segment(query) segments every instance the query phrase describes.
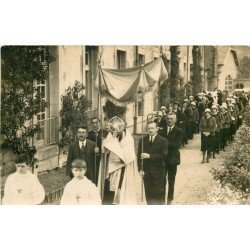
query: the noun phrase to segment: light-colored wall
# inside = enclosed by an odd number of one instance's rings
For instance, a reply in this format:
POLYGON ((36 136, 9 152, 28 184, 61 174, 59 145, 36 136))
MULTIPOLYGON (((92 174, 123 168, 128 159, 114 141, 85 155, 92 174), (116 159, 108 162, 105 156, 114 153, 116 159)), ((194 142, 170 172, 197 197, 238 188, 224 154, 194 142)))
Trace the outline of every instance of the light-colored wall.
POLYGON ((231 51, 229 51, 224 61, 224 65, 219 68, 221 69, 219 69, 221 73, 219 74, 218 81, 218 89, 223 90, 225 89, 225 82, 226 76, 231 75, 232 78, 235 79, 236 79, 237 75, 237 68, 233 55, 231 51))

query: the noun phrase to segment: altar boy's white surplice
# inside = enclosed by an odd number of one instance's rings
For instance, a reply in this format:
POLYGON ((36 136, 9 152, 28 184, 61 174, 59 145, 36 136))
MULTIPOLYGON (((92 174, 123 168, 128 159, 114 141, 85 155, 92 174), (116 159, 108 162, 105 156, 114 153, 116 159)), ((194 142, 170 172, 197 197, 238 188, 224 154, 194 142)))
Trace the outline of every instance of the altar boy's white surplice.
POLYGON ((34 205, 42 203, 45 197, 45 192, 43 187, 39 181, 36 175, 32 174, 29 170, 24 174, 22 174, 18 172, 16 172, 8 177, 5 184, 3 202, 4 205, 34 205))
POLYGON ((101 205, 101 198, 98 190, 96 186, 91 181, 86 178, 88 177, 84 177, 84 178, 80 180, 76 178, 74 178, 69 182, 66 185, 64 189, 63 195, 61 199, 61 205, 101 205))

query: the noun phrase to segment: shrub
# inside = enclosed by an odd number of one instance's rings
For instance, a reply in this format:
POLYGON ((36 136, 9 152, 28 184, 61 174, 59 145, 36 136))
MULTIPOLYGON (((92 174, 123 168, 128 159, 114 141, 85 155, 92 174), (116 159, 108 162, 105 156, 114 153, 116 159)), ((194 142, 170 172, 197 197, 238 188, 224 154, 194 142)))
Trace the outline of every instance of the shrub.
POLYGON ((75 140, 77 132, 77 128, 84 125, 87 126, 88 121, 88 117, 86 111, 92 106, 91 101, 88 100, 85 95, 85 85, 75 80, 75 84, 73 87, 69 87, 65 92, 65 94, 61 96, 62 104, 62 109, 60 110, 61 124, 60 130, 62 133, 62 138, 60 144, 61 147, 67 147, 71 142, 75 140))
POLYGON ((224 165, 218 169, 212 169, 211 171, 215 180, 218 180, 223 187, 227 186, 233 190, 237 192, 241 192, 242 196, 246 198, 249 193, 249 174, 248 149, 250 142, 250 128, 244 124, 239 129, 236 134, 234 142, 228 148, 227 146, 227 151, 223 155, 224 161, 224 165))

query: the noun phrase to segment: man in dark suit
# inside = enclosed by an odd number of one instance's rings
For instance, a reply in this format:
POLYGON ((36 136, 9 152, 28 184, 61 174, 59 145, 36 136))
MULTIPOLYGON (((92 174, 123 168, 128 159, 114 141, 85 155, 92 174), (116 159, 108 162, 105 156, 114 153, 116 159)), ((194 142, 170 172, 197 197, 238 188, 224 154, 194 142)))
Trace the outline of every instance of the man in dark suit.
POLYGON ((66 166, 66 174, 73 178, 73 176, 71 170, 71 164, 74 159, 80 158, 85 160, 86 161, 87 169, 86 177, 95 183, 95 178, 96 180, 94 165, 95 154, 99 154, 99 150, 95 145, 95 143, 87 139, 86 138, 88 133, 87 132, 87 128, 84 126, 78 128, 77 133, 77 140, 71 144, 70 145, 68 151, 68 156, 66 166))
POLYGON ((138 149, 138 153, 137 157, 138 163, 138 169, 141 175, 144 176, 144 184, 147 203, 149 205, 161 205, 165 204, 165 187, 166 183, 165 174, 165 167, 164 160, 166 159, 168 148, 168 143, 166 139, 157 134, 158 129, 156 122, 151 122, 147 124, 147 128, 149 135, 140 139, 138 149), (141 146, 143 142, 143 147, 141 146))
POLYGON ((108 131, 104 130, 100 128, 100 120, 97 118, 95 117, 91 119, 91 124, 92 130, 88 132, 88 134, 87 139, 88 139, 95 143, 95 147, 97 147, 99 151, 99 153, 95 155, 94 165, 96 174, 95 173, 96 179, 95 184, 97 184, 99 171, 99 167, 101 158, 102 142, 103 139, 107 137, 108 131))
POLYGON ((167 114, 167 121, 168 125, 167 129, 161 131, 160 134, 165 138, 167 138, 168 142, 168 154, 166 160, 166 173, 168 181, 168 189, 167 204, 169 205, 171 204, 174 197, 174 191, 175 179, 177 171, 177 167, 180 163, 180 153, 179 149, 181 145, 182 141, 183 131, 175 125, 176 121, 176 114, 172 112, 167 114))

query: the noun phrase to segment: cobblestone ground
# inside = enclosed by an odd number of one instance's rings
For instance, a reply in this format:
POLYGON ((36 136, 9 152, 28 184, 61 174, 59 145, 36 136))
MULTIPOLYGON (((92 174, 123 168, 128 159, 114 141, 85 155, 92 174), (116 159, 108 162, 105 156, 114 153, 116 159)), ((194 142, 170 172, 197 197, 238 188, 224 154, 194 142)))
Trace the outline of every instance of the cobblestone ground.
POLYGON ((200 135, 195 135, 193 140, 190 140, 188 145, 181 149, 181 163, 178 167, 175 186, 175 197, 172 205, 200 205, 209 204, 207 198, 207 194, 211 189, 213 187, 218 185, 215 180, 214 181, 210 172, 211 168, 221 166, 222 162, 220 155, 216 155, 215 159, 211 158, 210 163, 200 164, 202 157, 202 153, 200 150, 200 135))

